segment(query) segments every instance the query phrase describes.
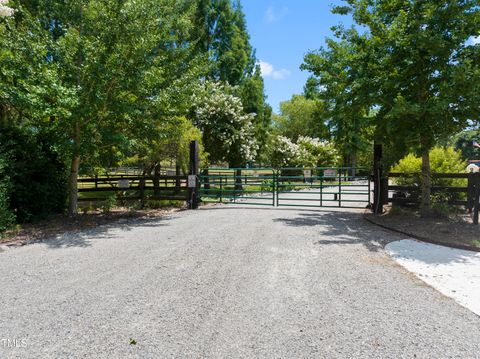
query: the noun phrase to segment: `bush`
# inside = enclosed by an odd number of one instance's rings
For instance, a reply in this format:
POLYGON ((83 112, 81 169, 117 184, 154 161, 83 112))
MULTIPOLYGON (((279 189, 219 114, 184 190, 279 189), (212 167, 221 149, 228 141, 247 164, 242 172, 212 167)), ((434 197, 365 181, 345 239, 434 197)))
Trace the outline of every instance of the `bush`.
POLYGON ((0 136, 0 151, 8 160, 5 164, 4 170, 10 179, 10 185, 7 191, 9 199, 9 208, 15 215, 18 222, 28 222, 44 218, 53 213, 59 213, 64 212, 67 195, 67 170, 65 164, 50 146, 46 136, 16 128, 2 129, 0 136))
MULTIPOLYGON (((465 161, 462 160, 461 152, 456 150, 452 147, 436 147, 430 151, 430 162, 432 174, 439 173, 464 173, 467 165, 465 161)), ((408 173, 417 175, 406 178, 396 178, 395 182, 400 185, 413 185, 420 186, 422 159, 410 153, 391 168, 391 172, 408 173)), ((452 179, 436 178, 432 175, 432 185, 437 186, 466 186, 466 180, 462 179, 452 179)))
POLYGON ((105 201, 103 202, 102 203, 101 209, 104 214, 109 214, 114 207, 116 206, 117 198, 114 192, 113 194, 109 195, 105 201))
MULTIPOLYGON (((5 158, 0 157, 0 231, 3 231, 7 229, 12 226, 15 220, 15 217, 9 207, 9 198, 8 194, 11 186, 10 180, 5 171, 7 162, 5 158)), ((2 156, 1 152, 0 156, 2 156)))

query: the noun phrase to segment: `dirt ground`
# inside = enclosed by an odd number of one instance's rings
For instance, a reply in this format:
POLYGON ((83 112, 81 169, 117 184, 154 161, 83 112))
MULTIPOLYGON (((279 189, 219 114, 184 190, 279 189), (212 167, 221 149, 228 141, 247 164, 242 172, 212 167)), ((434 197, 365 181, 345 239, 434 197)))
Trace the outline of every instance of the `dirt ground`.
POLYGON ((380 216, 376 216, 370 213, 365 213, 365 219, 378 225, 382 226, 427 242, 445 245, 457 248, 480 251, 480 226, 474 225, 471 218, 468 214, 458 215, 453 218, 422 218, 414 212, 406 212, 392 214, 388 209, 386 213, 380 216))

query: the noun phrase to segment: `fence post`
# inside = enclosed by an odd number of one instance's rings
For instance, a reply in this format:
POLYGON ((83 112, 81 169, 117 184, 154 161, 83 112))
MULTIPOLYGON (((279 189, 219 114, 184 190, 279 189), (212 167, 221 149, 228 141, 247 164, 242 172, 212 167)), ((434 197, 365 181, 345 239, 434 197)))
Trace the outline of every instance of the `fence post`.
POLYGON ((179 164, 177 163, 175 167, 175 195, 177 195, 180 191, 181 183, 180 178, 181 172, 181 168, 179 164))
POLYGON ((471 171, 468 175, 467 204, 467 209, 471 215, 474 206, 475 186, 475 174, 471 171))
POLYGON ((220 178, 219 177, 220 181, 220 194, 219 192, 220 199, 220 203, 223 203, 223 195, 222 197, 223 191, 223 177, 221 176, 219 176, 220 178))
POLYGON ((475 225, 478 225, 479 223, 480 200, 480 173, 475 173, 475 183, 474 202, 474 206, 473 221, 475 225))
POLYGON ((140 191, 141 205, 142 210, 145 206, 145 175, 143 175, 140 179, 139 187, 140 191))
POLYGON ((372 209, 375 214, 379 214, 383 213, 383 207, 382 184, 382 166, 381 162, 382 158, 382 145, 374 144, 374 166, 373 171, 374 193, 373 207, 372 209))
MULTIPOLYGON (((276 191, 276 184, 277 178, 276 174, 274 170, 272 170, 272 182, 271 186, 272 196, 272 207, 275 207, 276 191)), ((263 184, 262 186, 262 192, 263 190, 263 184)), ((267 182, 268 184, 268 179, 267 182)))
MULTIPOLYGON (((338 206, 341 207, 341 201, 342 185, 342 173, 340 169, 339 172, 339 185, 338 198, 338 202, 339 202, 338 206)), ((348 170, 347 171, 348 173, 348 170)))
POLYGON ((189 196, 188 199, 189 209, 197 209, 199 204, 199 181, 198 177, 199 173, 199 160, 198 145, 198 141, 190 141, 190 157, 189 176, 195 176, 195 186, 189 186, 188 191, 189 196))

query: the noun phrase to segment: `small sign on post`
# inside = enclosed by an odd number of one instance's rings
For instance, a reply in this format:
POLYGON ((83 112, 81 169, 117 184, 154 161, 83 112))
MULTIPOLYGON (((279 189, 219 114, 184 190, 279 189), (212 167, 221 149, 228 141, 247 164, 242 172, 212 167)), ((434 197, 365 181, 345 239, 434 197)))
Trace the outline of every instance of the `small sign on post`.
POLYGON ((188 175, 188 188, 196 188, 196 186, 197 176, 195 175, 188 175))
POLYGON ((333 169, 327 169, 325 170, 324 171, 324 177, 327 178, 333 178, 333 179, 337 177, 337 171, 333 169))
POLYGON ((130 185, 129 180, 125 179, 120 179, 122 180, 118 180, 117 187, 120 189, 129 189, 130 187, 130 185))
POLYGON ((312 176, 312 172, 309 168, 309 170, 304 170, 303 173, 305 178, 311 178, 312 176))

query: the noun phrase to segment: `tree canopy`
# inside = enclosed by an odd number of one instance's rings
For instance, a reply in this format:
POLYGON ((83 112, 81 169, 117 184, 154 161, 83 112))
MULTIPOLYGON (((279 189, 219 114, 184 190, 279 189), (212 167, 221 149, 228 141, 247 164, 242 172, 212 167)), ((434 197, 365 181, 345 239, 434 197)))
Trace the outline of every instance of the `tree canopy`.
POLYGON ((374 140, 403 150, 399 157, 411 149, 422 155, 423 167, 422 209, 428 211, 430 204, 430 175, 429 152, 439 141, 461 130, 472 120, 478 121, 480 109, 477 99, 480 83, 480 46, 469 41, 472 36, 477 36, 480 19, 479 0, 452 1, 376 0, 345 0, 345 6, 335 7, 333 12, 352 15, 357 27, 348 29, 338 26, 333 29, 338 41, 329 40, 326 49, 307 54, 303 67, 315 74, 318 84, 314 84, 333 112, 332 116, 340 115, 341 119, 332 118, 335 123, 346 123, 358 135, 358 129, 364 127, 363 121, 369 118, 374 129, 374 140))
MULTIPOLYGON (((265 100, 264 87, 250 42, 244 15, 239 1, 221 0, 199 0, 188 2, 181 0, 145 0, 138 2, 119 2, 115 0, 72 0, 61 2, 49 0, 7 2, 0 0, 0 124, 2 128, 16 127, 25 129, 27 133, 41 133, 43 138, 48 138, 50 147, 70 169, 69 212, 73 215, 77 210, 77 178, 79 174, 124 163, 135 163, 147 168, 166 160, 173 160, 181 167, 185 167, 186 142, 191 139, 202 139, 207 143, 214 142, 203 122, 190 116, 199 106, 192 106, 194 95, 201 96, 206 82, 223 91, 226 98, 235 98, 235 119, 244 118, 248 129, 243 135, 251 137, 252 146, 248 148, 234 141, 235 148, 221 154, 210 146, 211 158, 242 164, 256 156, 259 141, 267 131, 271 110, 265 100)), ((226 119, 217 115, 218 121, 226 119)))

